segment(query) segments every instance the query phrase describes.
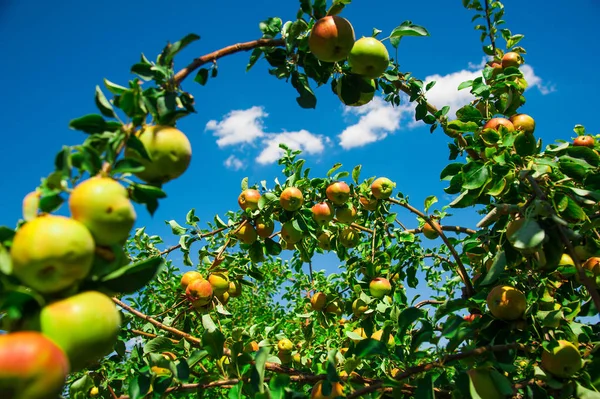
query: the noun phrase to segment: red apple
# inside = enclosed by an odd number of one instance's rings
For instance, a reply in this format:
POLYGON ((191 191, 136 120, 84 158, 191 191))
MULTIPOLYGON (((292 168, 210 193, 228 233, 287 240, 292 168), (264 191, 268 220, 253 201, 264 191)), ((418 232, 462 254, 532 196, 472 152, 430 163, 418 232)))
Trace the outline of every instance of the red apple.
POLYGON ((511 132, 515 130, 513 123, 509 120, 505 118, 493 118, 486 122, 486 123, 483 127, 483 129, 491 129, 498 130, 499 126, 504 126, 507 130, 511 132))
MULTIPOLYGON (((430 224, 426 222, 423 227, 422 230, 424 235, 429 239, 435 239, 439 237, 439 235, 435 229, 430 224)), ((436 222, 432 220, 432 222, 436 227, 440 228, 440 225, 436 222)))
POLYGON ((203 279, 199 279, 191 282, 188 286, 186 290, 186 295, 192 303, 194 307, 199 307, 204 306, 210 303, 212 299, 214 293, 212 284, 207 280, 203 279))
POLYGON ((377 277, 372 280, 369 285, 369 290, 372 296, 379 299, 383 298, 386 295, 390 293, 392 288, 389 280, 385 278, 381 277, 377 277))
POLYGON ((582 135, 584 136, 579 136, 574 139, 573 144, 575 146, 581 146, 593 148, 595 144, 595 140, 592 136, 586 135, 582 135))
POLYGON ((44 399, 57 398, 61 393, 70 369, 69 362, 64 352, 52 341, 41 333, 32 331, 23 331, 0 335, 0 398, 13 399, 44 399))
POLYGON ((200 279, 204 279, 203 278, 202 274, 197 271, 188 271, 182 275, 180 282, 180 287, 183 289, 187 289, 187 287, 192 281, 200 279))
POLYGON ((391 196, 393 189, 396 185, 391 180, 385 177, 381 177, 372 182, 371 189, 372 195, 377 199, 387 199, 391 196))
POLYGON ((369 198, 362 196, 359 199, 359 201, 362 206, 365 210, 371 211, 375 211, 377 207, 378 202, 376 198, 369 198))
POLYGON ((331 204, 327 202, 321 202, 323 203, 318 203, 314 205, 311 209, 312 211, 313 217, 318 224, 322 226, 327 225, 333 218, 334 214, 334 210, 331 204))
POLYGON ((316 58, 322 61, 329 62, 335 62, 343 60, 347 57, 355 42, 355 37, 353 28, 350 22, 344 18, 336 15, 332 16, 327 16, 320 19, 316 22, 310 32, 308 41, 309 49, 316 58))
POLYGON ((304 201, 302 192, 298 188, 294 187, 286 187, 280 195, 280 204, 283 209, 287 211, 295 211, 299 209, 302 205, 304 201))
POLYGON ((346 183, 342 181, 338 181, 331 184, 326 188, 326 196, 333 204, 337 205, 341 205, 348 201, 350 194, 350 188, 346 183))
POLYGON ((513 52, 509 52, 505 54, 504 55, 502 59, 502 66, 503 68, 512 67, 519 67, 521 63, 522 65, 523 60, 519 53, 513 52))
POLYGON ((521 131, 528 134, 533 134, 535 127, 535 120, 530 116, 526 114, 517 114, 510 117, 510 120, 517 131, 521 131))
POLYGON ((258 203, 261 197, 261 195, 259 191, 255 189, 246 189, 239 195, 238 199, 238 203, 242 210, 249 209, 253 211, 258 209, 258 203))

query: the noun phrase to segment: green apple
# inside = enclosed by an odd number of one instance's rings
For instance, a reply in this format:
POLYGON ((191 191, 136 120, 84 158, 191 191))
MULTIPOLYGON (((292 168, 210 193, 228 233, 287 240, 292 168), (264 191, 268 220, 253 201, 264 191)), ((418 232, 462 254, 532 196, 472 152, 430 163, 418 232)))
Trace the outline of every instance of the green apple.
POLYGON ((303 238, 304 234, 302 231, 295 228, 292 221, 288 221, 283 224, 281 230, 281 237, 289 244, 294 244, 298 242, 303 238))
POLYGON ((336 81, 336 93, 342 103, 348 106, 361 106, 370 102, 374 97, 376 89, 376 84, 374 79, 366 78, 360 75, 344 75, 336 81))
POLYGON ((293 344, 290 339, 285 338, 280 340, 279 340, 277 345, 278 349, 280 352, 289 353, 293 350, 293 344))
POLYGON ((359 317, 370 308, 367 306, 366 302, 359 298, 358 298, 353 301, 352 306, 352 310, 353 314, 355 317, 359 317))
POLYGON ((96 362, 113 351, 121 326, 121 316, 114 302, 108 296, 96 291, 85 291, 63 299, 53 302, 42 308, 39 318, 41 332, 55 342, 66 354, 69 359, 72 371, 78 371, 96 362))
POLYGON ((338 222, 346 224, 350 224, 354 222, 357 216, 357 211, 352 203, 347 203, 342 206, 336 209, 336 213, 335 215, 338 222))
MULTIPOLYGON (((423 226, 422 230, 425 237, 432 240, 438 238, 439 236, 438 232, 432 227, 432 225, 426 222, 423 226)), ((440 225, 436 222, 432 220, 432 223, 437 227, 441 229, 440 225)))
POLYGON ((237 280, 230 280, 228 290, 227 292, 229 293, 230 297, 237 297, 241 296, 242 292, 242 284, 237 280))
POLYGON ((145 158, 135 150, 129 147, 125 148, 125 157, 133 158, 140 162, 145 168, 142 172, 133 173, 140 179, 149 183, 162 184, 177 178, 183 174, 187 169, 191 161, 192 152, 191 143, 185 134, 172 126, 148 125, 139 130, 135 135, 142 143, 149 157, 149 160, 145 158))
POLYGON ((212 287, 214 295, 220 295, 223 293, 228 291, 229 287, 229 279, 226 273, 219 272, 215 272, 208 275, 208 280, 212 287))
POLYGON ((519 290, 507 285, 497 285, 489 293, 486 299, 487 304, 491 314, 498 319, 508 321, 512 321, 520 319, 524 315, 527 304, 525 295, 519 290))
POLYGON ((569 378, 579 371, 582 367, 582 357, 577 347, 569 341, 563 340, 558 340, 558 346, 554 347, 551 351, 543 350, 541 360, 541 367, 554 376, 562 378, 569 378))
POLYGON ((246 189, 239 195, 238 199, 238 203, 241 209, 244 210, 249 209, 253 211, 258 209, 258 203, 261 197, 261 195, 259 191, 255 189, 246 189))
POLYGON ((95 244, 92 235, 83 223, 63 216, 47 214, 35 218, 21 226, 15 234, 10 251, 13 274, 26 285, 43 294, 55 293, 71 287, 84 279, 91 270, 94 259, 95 244))
POLYGON ((93 235, 96 245, 100 246, 121 245, 125 243, 136 220, 136 213, 125 187, 112 178, 99 176, 87 179, 76 186, 70 194, 68 203, 72 218, 84 224, 93 235))
POLYGON ((377 199, 388 199, 391 195, 395 187, 395 183, 394 183, 389 179, 385 177, 380 177, 373 181, 371 188, 371 192, 373 196, 377 199))
POLYGON ((39 332, 31 331, 21 331, 0 335, 0 398, 7 399, 56 399, 61 393, 71 368, 64 352, 51 340, 39 332))
POLYGON ((484 367, 480 367, 480 368, 468 370, 467 373, 470 378, 470 391, 477 393, 478 397, 488 399, 504 399, 506 395, 502 395, 495 386, 494 381, 491 375, 491 369, 484 367))
POLYGON ((377 39, 372 37, 363 37, 355 42, 348 57, 348 62, 353 73, 374 79, 380 77, 387 69, 389 65, 389 54, 385 45, 377 39))
POLYGON ((347 248, 351 248, 355 247, 359 244, 361 236, 360 232, 356 229, 352 227, 345 227, 339 234, 339 241, 343 246, 347 248))
POLYGON ((347 57, 354 44, 355 40, 354 29, 349 21, 337 15, 323 17, 314 24, 309 35, 308 43, 311 53, 318 59, 325 62, 335 62, 343 60, 347 57))
POLYGON ((251 224, 247 223, 239 228, 235 231, 235 236, 242 242, 249 245, 253 244, 257 239, 257 233, 254 227, 251 224))
POLYGON ((376 298, 380 299, 389 294, 392 289, 390 281, 388 279, 381 277, 376 277, 370 282, 369 286, 369 290, 372 296, 376 298))
POLYGON ((318 244, 319 248, 320 248, 327 251, 331 250, 332 246, 331 239, 332 239, 332 235, 329 231, 325 231, 321 233, 320 233, 318 237, 318 244))
POLYGON ((322 292, 317 292, 312 296, 310 301, 312 310, 318 311, 322 310, 325 306, 326 302, 326 296, 327 295, 322 292))
POLYGON ((528 134, 533 134, 535 129, 535 120, 530 116, 526 114, 517 114, 510 117, 509 120, 513 125, 516 130, 521 131, 528 134))

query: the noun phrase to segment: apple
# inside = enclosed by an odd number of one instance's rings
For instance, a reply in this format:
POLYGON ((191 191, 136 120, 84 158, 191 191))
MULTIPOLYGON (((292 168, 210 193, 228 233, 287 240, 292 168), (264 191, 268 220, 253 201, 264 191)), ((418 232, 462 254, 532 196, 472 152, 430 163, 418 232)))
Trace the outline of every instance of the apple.
POLYGON ((339 241, 341 245, 347 248, 351 248, 355 247, 359 244, 361 236, 360 232, 356 229, 351 227, 345 227, 339 234, 339 241))
POLYGON ((332 239, 332 235, 329 231, 325 231, 321 233, 320 233, 318 237, 318 244, 319 248, 320 248, 327 251, 331 250, 332 246, 331 239, 332 239))
POLYGON ((237 297, 241 296, 242 292, 242 284, 237 280, 230 280, 229 285, 227 292, 228 292, 230 297, 237 297))
POLYGON ((376 86, 375 80, 358 75, 346 75, 336 81, 336 93, 341 102, 347 106, 361 106, 366 104, 373 100, 374 96, 375 96, 376 86), (347 91, 349 85, 353 90, 357 92, 355 96, 356 100, 352 102, 352 98, 344 100, 344 96, 345 90, 347 91))
POLYGON ((191 282, 188 286, 186 290, 186 295, 192 303, 193 307, 200 307, 208 305, 211 301, 214 293, 212 284, 207 280, 203 279, 199 279, 191 282))
POLYGON ((371 185, 371 192, 373 196, 377 199, 387 199, 391 196, 392 192, 396 185, 396 184, 389 179, 385 177, 380 177, 373 181, 371 185))
POLYGON ((381 277, 376 277, 370 282, 369 287, 370 294, 374 297, 380 299, 389 294, 392 289, 390 281, 388 279, 381 277))
POLYGON ((285 338, 280 340, 279 339, 277 346, 279 351, 285 353, 290 353, 293 349, 293 344, 290 339, 285 338))
POLYGON ((337 205, 341 205, 345 203, 349 200, 350 194, 350 188, 347 183, 342 181, 338 181, 330 184, 326 189, 326 196, 333 204, 337 205))
POLYGON ((369 198, 362 196, 359 199, 359 201, 362 206, 365 210, 371 211, 375 211, 377 207, 378 200, 375 198, 369 198))
POLYGON ((483 129, 490 129, 499 130, 499 126, 503 126, 510 132, 514 131, 515 130, 515 126, 513 124, 509 119, 497 117, 498 118, 492 118, 489 120, 484 124, 483 129))
POLYGON ((84 224, 90 231, 97 245, 107 246, 125 243, 136 220, 136 214, 125 187, 112 178, 96 176, 88 179, 75 186, 70 195, 68 203, 72 218, 84 224))
POLYGON ((564 378, 569 378, 579 371, 582 367, 582 357, 577 347, 569 341, 563 340, 558 340, 558 346, 554 347, 551 351, 543 350, 541 358, 541 365, 544 370, 557 377, 564 378))
POLYGON ((355 42, 348 56, 348 63, 353 73, 374 79, 380 77, 387 69, 389 65, 389 54, 385 45, 380 41, 373 37, 363 37, 355 42))
POLYGON ((292 362, 292 356, 290 352, 287 352, 279 351, 277 355, 282 364, 288 364, 292 362))
POLYGON ((504 54, 502 58, 502 66, 503 68, 514 67, 519 67, 523 62, 523 60, 519 53, 513 52, 509 52, 504 54))
POLYGON ((258 209, 258 203, 261 197, 261 195, 259 191, 255 189, 246 189, 239 195, 238 199, 238 203, 241 209, 244 210, 249 209, 253 211, 258 209))
POLYGON ((325 62, 335 62, 343 60, 347 57, 355 42, 355 36, 353 27, 347 19, 336 15, 322 17, 315 23, 310 32, 308 42, 309 48, 312 54, 318 59, 325 62))
POLYGON ((141 141, 150 159, 150 160, 144 158, 136 151, 128 146, 125 151, 125 157, 133 158, 140 162, 145 168, 142 172, 133 173, 140 179, 149 183, 162 184, 177 178, 183 174, 187 169, 191 161, 192 152, 191 143, 185 134, 179 130, 170 126, 153 125, 147 126, 136 132, 135 136, 141 141))
MULTIPOLYGON (((595 277, 600 276, 600 257, 590 257, 588 260, 583 263, 582 268, 585 270, 583 271, 587 271, 591 272, 594 277, 591 280, 592 285, 597 286, 595 277)), ((579 274, 576 275, 577 281, 581 280, 579 278, 579 274)))
POLYGON ((230 294, 226 291, 218 295, 215 294, 216 297, 222 305, 226 305, 228 303, 230 296, 230 294))
POLYGON ((220 272, 213 272, 208 277, 208 282, 211 284, 214 295, 220 295, 228 291, 230 282, 227 274, 220 272))
POLYGON ((558 264, 560 266, 574 266, 574 262, 572 258, 569 254, 565 253, 564 252, 561 256, 561 257, 558 264))
POLYGON ((78 371, 93 364, 113 351, 113 348, 117 341, 121 326, 121 315, 114 302, 106 295, 96 291, 85 291, 51 303, 43 307, 39 315, 39 324, 41 332, 56 343, 67 355, 72 371, 78 371))
POLYGON ((255 352, 259 350, 259 346, 257 342, 256 341, 252 341, 250 342, 244 346, 244 352, 249 353, 255 352))
POLYGON ((336 299, 326 306, 325 311, 325 312, 330 313, 336 314, 337 316, 341 316, 342 312, 342 308, 339 301, 336 299))
POLYGON ((304 201, 302 192, 298 188, 294 187, 286 187, 280 195, 280 204, 283 209, 287 211, 295 211, 299 209, 302 205, 304 201))
POLYGON ((95 386, 91 388, 89 392, 90 397, 94 398, 99 396, 99 388, 96 386, 95 386))
POLYGON ((304 234, 301 230, 297 230, 293 225, 293 221, 288 221, 283 224, 281 230, 281 236, 286 242, 290 244, 294 244, 302 240, 304 234))
POLYGON ((582 135, 584 136, 579 136, 574 139, 573 141, 573 145, 576 146, 582 146, 586 147, 593 148, 595 144, 595 140, 592 136, 586 135, 582 135))
POLYGON ((326 302, 326 296, 327 295, 322 292, 317 292, 312 296, 310 301, 312 310, 318 311, 322 310, 325 306, 326 302))
MULTIPOLYGON (((371 337, 373 339, 379 341, 381 341, 383 333, 383 329, 380 329, 372 334, 371 337)), ((394 346, 395 344, 395 339, 393 335, 391 334, 389 334, 387 344, 389 346, 394 346)))
POLYGON ((316 383, 311 391, 310 399, 334 399, 340 397, 344 397, 344 390, 343 385, 339 382, 331 382, 331 390, 329 395, 325 395, 323 392, 323 387, 324 381, 321 380, 316 383))
POLYGON ((332 205, 327 202, 323 202, 315 204, 311 209, 314 220, 320 225, 324 226, 329 224, 333 218, 334 214, 334 209, 332 205))
POLYGON ((0 397, 8 399, 53 399, 60 396, 70 370, 69 362, 64 352, 51 340, 39 332, 31 331, 20 331, 0 335, 0 397))
MULTIPOLYGON (((432 225, 427 222, 423 225, 422 231, 425 237, 432 240, 438 238, 439 236, 438 232, 432 227, 432 225)), ((432 220, 432 222, 436 227, 441 229, 441 226, 436 222, 432 220)))
POLYGON ((359 298, 358 298, 353 301, 352 306, 352 310, 353 314, 355 317, 359 317, 370 308, 367 306, 366 302, 359 298))
POLYGON ((95 244, 92 235, 83 223, 63 216, 47 214, 33 219, 20 227, 15 234, 10 251, 13 274, 26 285, 43 294, 55 293, 71 287, 84 279, 91 270, 94 259, 95 244))
POLYGON ((477 319, 482 317, 481 314, 471 314, 464 316, 464 320, 470 323, 476 320, 477 319))
POLYGON ((479 368, 467 370, 467 374, 469 375, 470 391, 477 393, 477 397, 488 399, 504 399, 506 396, 500 393, 494 382, 494 380, 490 372, 492 369, 485 367, 479 367, 479 368))
POLYGON ((203 279, 203 277, 201 273, 197 271, 188 271, 183 274, 180 281, 180 287, 185 290, 191 282, 199 279, 203 279))
POLYGON ((247 223, 236 230, 235 235, 239 240, 245 244, 250 245, 254 243, 257 239, 257 233, 254 227, 251 224, 247 223))
POLYGON ((528 134, 533 134, 535 127, 535 120, 530 116, 526 114, 517 114, 510 117, 509 119, 512 124, 517 131, 522 131, 528 134))
POLYGON ((275 226, 273 220, 261 216, 256 219, 255 224, 255 229, 258 236, 262 238, 268 238, 273 234, 275 226))
POLYGON ((486 300, 489 309, 492 315, 500 320, 509 321, 513 321, 521 318, 525 312, 527 304, 525 295, 519 290, 507 285, 497 285, 489 293, 486 300))
POLYGON ((286 241, 285 239, 281 238, 279 242, 279 243, 283 249, 291 250, 295 250, 296 248, 296 243, 291 243, 286 241))
POLYGON ((342 206, 336 209, 335 215, 337 220, 341 223, 348 224, 352 224, 355 220, 357 216, 357 210, 354 205, 350 203, 347 203, 342 206))

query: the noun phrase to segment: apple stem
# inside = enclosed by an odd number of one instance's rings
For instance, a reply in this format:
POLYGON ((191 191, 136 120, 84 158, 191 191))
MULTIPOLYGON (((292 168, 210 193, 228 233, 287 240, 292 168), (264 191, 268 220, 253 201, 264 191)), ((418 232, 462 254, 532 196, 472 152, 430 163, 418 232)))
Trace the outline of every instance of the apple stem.
POLYGON ((457 272, 463 281, 466 290, 465 294, 466 298, 472 297, 475 293, 473 286, 460 257, 456 250, 442 230, 436 223, 432 223, 430 217, 426 215, 406 202, 397 200, 389 197, 388 201, 394 204, 402 206, 423 219, 432 226, 432 227, 438 234, 450 251, 456 262, 457 272))

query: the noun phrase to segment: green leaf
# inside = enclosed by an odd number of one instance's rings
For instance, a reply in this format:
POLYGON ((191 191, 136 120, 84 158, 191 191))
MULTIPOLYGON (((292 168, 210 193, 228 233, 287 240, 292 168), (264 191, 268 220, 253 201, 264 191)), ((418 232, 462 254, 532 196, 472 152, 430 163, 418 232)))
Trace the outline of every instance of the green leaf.
POLYGON ((296 98, 297 103, 303 108, 307 109, 312 108, 316 108, 317 99, 309 85, 308 80, 306 74, 300 73, 296 71, 292 71, 292 83, 293 87, 297 90, 300 96, 296 98))
POLYGON ((187 35, 180 40, 172 44, 168 43, 163 50, 160 56, 158 61, 160 65, 170 65, 174 57, 178 53, 191 43, 200 39, 200 36, 192 33, 187 35))
POLYGON ((473 80, 467 80, 469 81, 462 82, 458 87, 458 89, 459 91, 465 88, 470 87, 473 85, 473 80))
POLYGON ((409 36, 413 36, 417 37, 422 36, 430 36, 429 32, 423 27, 418 25, 413 24, 411 21, 405 21, 399 26, 394 29, 390 35, 390 42, 393 47, 397 48, 400 41, 402 37, 409 36))
POLYGON ((169 222, 165 221, 165 223, 169 224, 172 230, 172 233, 176 235, 180 236, 186 233, 187 231, 187 229, 181 226, 174 220, 170 220, 169 222))
POLYGON ((352 178, 356 185, 357 184, 358 186, 359 182, 359 179, 362 166, 363 165, 358 165, 354 167, 352 171, 352 178))
POLYGON ((492 265, 486 275, 484 279, 481 283, 483 286, 492 284, 496 281, 499 276, 505 269, 507 262, 506 256, 504 251, 499 251, 494 258, 492 265))
POLYGON ((265 238, 264 241, 265 243, 265 247, 267 254, 274 256, 278 256, 282 251, 282 249, 281 245, 277 242, 270 238, 265 238))
POLYGON ((133 135, 132 135, 130 136, 129 136, 126 143, 126 147, 131 149, 138 153, 144 160, 151 161, 149 155, 146 150, 144 145, 137 136, 133 135))
POLYGON ((259 28, 265 36, 273 37, 277 35, 281 30, 283 24, 281 19, 277 17, 273 17, 259 23, 259 28))
POLYGON ((133 173, 140 172, 144 170, 144 166, 139 160, 132 158, 123 158, 116 162, 115 166, 111 170, 112 175, 124 173, 133 173))
POLYGON ((205 85, 208 79, 209 75, 209 70, 206 68, 200 68, 194 79, 194 81, 198 83, 203 86, 205 85))
POLYGON ((122 94, 123 92, 127 91, 127 88, 116 84, 106 79, 104 79, 104 83, 107 89, 112 93, 118 95, 122 94))
POLYGON ((285 388, 289 386, 290 382, 290 376, 286 374, 275 374, 271 379, 269 384, 270 392, 270 399, 285 399, 285 388))
POLYGON ((438 202, 438 200, 436 196, 432 195, 432 196, 427 197, 424 202, 424 206, 425 212, 428 212, 429 208, 434 204, 438 202))
POLYGON ((411 325, 420 318, 423 317, 424 312, 420 309, 415 307, 408 307, 399 314, 398 319, 398 325, 397 332, 396 336, 403 337, 406 333, 406 331, 409 327, 411 325))
POLYGON ((145 204, 150 214, 153 215, 158 207, 158 198, 166 198, 166 193, 159 188, 154 186, 143 184, 134 183, 130 186, 132 190, 131 195, 132 200, 138 203, 145 204))
POLYGON ((415 390, 414 395, 415 398, 424 399, 435 399, 434 391, 433 378, 431 374, 427 374, 418 380, 416 382, 417 389, 415 390))
POLYGON ((164 264, 165 260, 159 256, 155 256, 124 266, 105 276, 101 279, 102 285, 113 291, 126 294, 133 293, 142 288, 151 280, 155 277, 159 270, 164 264))
POLYGON ((74 119, 70 121, 69 126, 71 129, 78 130, 91 134, 97 133, 101 133, 109 129, 109 125, 101 115, 95 114, 89 114, 82 117, 74 119))
POLYGON ((460 132, 472 132, 476 131, 479 127, 478 123, 472 122, 464 122, 457 120, 452 121, 448 122, 447 126, 449 129, 456 130, 460 132))
POLYGON ((545 232, 535 220, 527 218, 528 219, 522 219, 518 221, 521 225, 518 229, 509 239, 510 243, 517 249, 525 249, 534 248, 540 245, 544 240, 546 236, 545 232))
MULTIPOLYGON (((225 340, 225 336, 220 330, 215 328, 214 330, 210 331, 207 329, 202 336, 202 340, 203 348, 207 350, 210 356, 214 359, 220 359, 223 355, 224 346, 225 340)), ((204 316, 207 315, 203 315, 203 324, 204 322, 204 316)))
POLYGON ((360 359, 364 358, 368 358, 380 355, 387 356, 389 352, 388 351, 385 343, 371 338, 367 338, 362 340, 356 344, 356 348, 354 352, 355 356, 360 359))
POLYGON ((578 399, 600 399, 600 392, 597 391, 593 391, 583 386, 579 383, 577 381, 577 386, 576 390, 578 399))
POLYGON ((246 72, 247 72, 253 67, 260 57, 263 52, 264 51, 260 48, 255 48, 252 52, 250 56, 249 61, 246 67, 246 72))
POLYGON ((12 259, 8 250, 4 245, 0 244, 0 272, 5 274, 8 275, 12 274, 12 259))
POLYGON ((96 105, 100 111, 104 116, 109 117, 116 118, 116 115, 112 106, 103 93, 99 86, 96 86, 95 99, 96 105))
POLYGON ((143 350, 144 354, 151 353, 158 353, 170 350, 173 346, 173 344, 169 338, 159 336, 145 343, 143 350))
POLYGON ((450 163, 444 168, 440 174, 440 180, 449 180, 453 177, 457 175, 461 172, 464 165, 465 164, 459 163, 450 163))
POLYGON ((480 162, 470 162, 464 166, 462 170, 463 180, 463 188, 468 190, 480 188, 487 183, 490 177, 490 172, 488 166, 480 162))
POLYGON ((147 375, 143 374, 137 374, 129 379, 128 384, 128 393, 131 399, 143 399, 146 395, 150 389, 151 385, 151 380, 147 375))
POLYGON ((269 356, 270 348, 266 346, 262 346, 256 354, 254 367, 251 374, 251 383, 255 390, 255 391, 264 392, 264 380, 265 368, 266 362, 269 356))
POLYGON ((326 173, 327 177, 330 177, 335 171, 339 169, 342 165, 341 163, 337 163, 326 173))

